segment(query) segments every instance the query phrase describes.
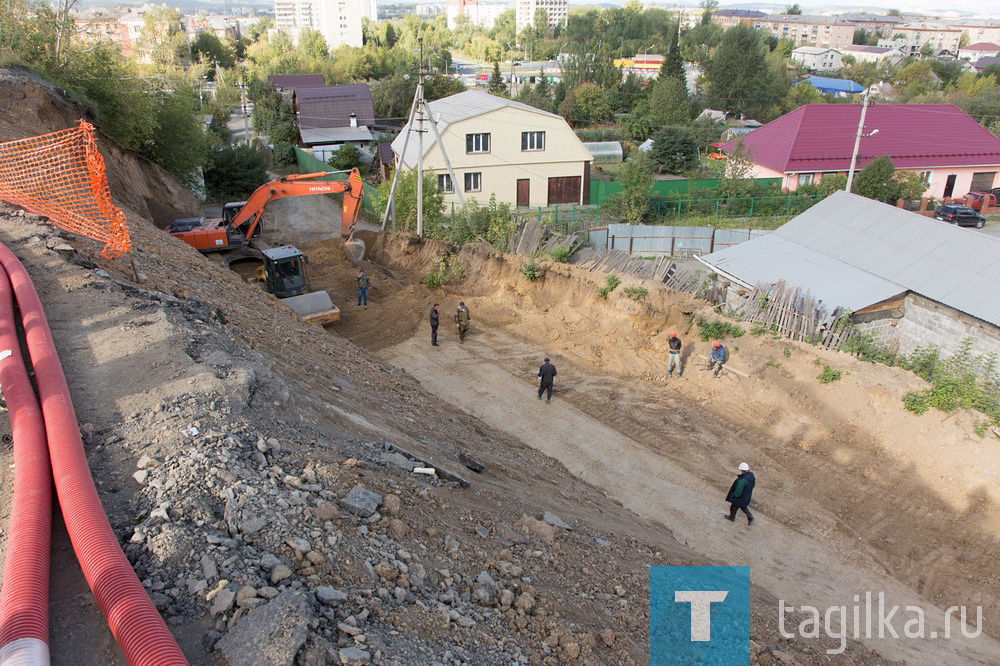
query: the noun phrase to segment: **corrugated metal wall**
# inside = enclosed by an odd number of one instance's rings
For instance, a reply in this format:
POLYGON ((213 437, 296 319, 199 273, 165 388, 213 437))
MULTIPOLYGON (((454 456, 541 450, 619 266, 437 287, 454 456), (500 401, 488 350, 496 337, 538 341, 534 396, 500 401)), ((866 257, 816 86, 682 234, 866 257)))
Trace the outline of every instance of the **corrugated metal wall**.
POLYGON ((622 250, 638 256, 683 256, 702 255, 747 241, 770 232, 766 230, 740 229, 717 229, 709 227, 690 227, 674 226, 609 224, 607 228, 591 230, 590 235, 590 244, 597 249, 622 250))

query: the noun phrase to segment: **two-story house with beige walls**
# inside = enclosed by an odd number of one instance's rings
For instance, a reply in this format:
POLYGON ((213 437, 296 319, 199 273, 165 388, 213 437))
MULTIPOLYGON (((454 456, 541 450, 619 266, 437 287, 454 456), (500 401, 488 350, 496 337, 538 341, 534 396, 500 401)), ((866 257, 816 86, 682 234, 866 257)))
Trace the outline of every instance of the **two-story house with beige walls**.
MULTIPOLYGON (((447 202, 459 201, 455 189, 460 188, 465 197, 485 203, 494 194, 497 202, 521 206, 540 206, 588 203, 591 154, 562 117, 519 102, 491 95, 481 91, 470 90, 428 103, 432 118, 424 122, 423 145, 423 168, 434 173, 447 202), (451 182, 441 151, 428 126, 428 122, 434 122, 458 182, 451 182)), ((411 134, 405 155, 401 155, 408 128, 404 129, 391 145, 402 168, 409 170, 417 167, 418 133, 411 134)))

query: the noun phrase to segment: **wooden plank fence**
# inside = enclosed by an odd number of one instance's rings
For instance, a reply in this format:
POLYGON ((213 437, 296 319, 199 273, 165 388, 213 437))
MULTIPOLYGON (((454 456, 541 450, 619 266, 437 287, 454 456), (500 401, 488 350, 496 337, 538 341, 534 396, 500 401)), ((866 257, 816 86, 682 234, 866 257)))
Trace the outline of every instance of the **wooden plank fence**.
POLYGON ((819 301, 813 298, 810 291, 779 281, 775 283, 757 284, 743 304, 735 313, 739 319, 757 324, 794 340, 809 342, 830 349, 839 349, 851 337, 853 326, 848 317, 842 316, 845 312, 839 306, 831 311, 819 301))

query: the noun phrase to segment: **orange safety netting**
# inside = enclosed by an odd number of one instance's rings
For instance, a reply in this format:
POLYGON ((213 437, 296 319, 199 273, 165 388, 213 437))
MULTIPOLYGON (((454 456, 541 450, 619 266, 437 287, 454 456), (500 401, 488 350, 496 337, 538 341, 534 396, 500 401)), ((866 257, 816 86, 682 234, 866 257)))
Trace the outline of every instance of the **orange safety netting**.
POLYGON ((125 216, 112 202, 102 157, 97 149, 92 125, 82 119, 78 127, 35 137, 0 144, 0 199, 22 207, 30 212, 46 216, 58 227, 105 243, 102 255, 113 259, 130 251, 130 238, 125 216))

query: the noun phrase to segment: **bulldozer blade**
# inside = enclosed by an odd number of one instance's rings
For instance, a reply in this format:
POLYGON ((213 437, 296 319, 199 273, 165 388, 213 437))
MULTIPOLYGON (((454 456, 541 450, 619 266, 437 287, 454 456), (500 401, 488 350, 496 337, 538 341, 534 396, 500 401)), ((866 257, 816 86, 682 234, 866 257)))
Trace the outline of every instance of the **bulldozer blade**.
POLYGON ((359 239, 351 238, 343 243, 343 248, 347 256, 351 261, 356 263, 362 261, 364 257, 366 248, 365 243, 359 239))
POLYGON ((332 300, 326 291, 318 291, 289 298, 281 299, 281 302, 286 304, 301 318, 306 321, 322 324, 327 324, 339 320, 341 310, 332 304, 332 300))

